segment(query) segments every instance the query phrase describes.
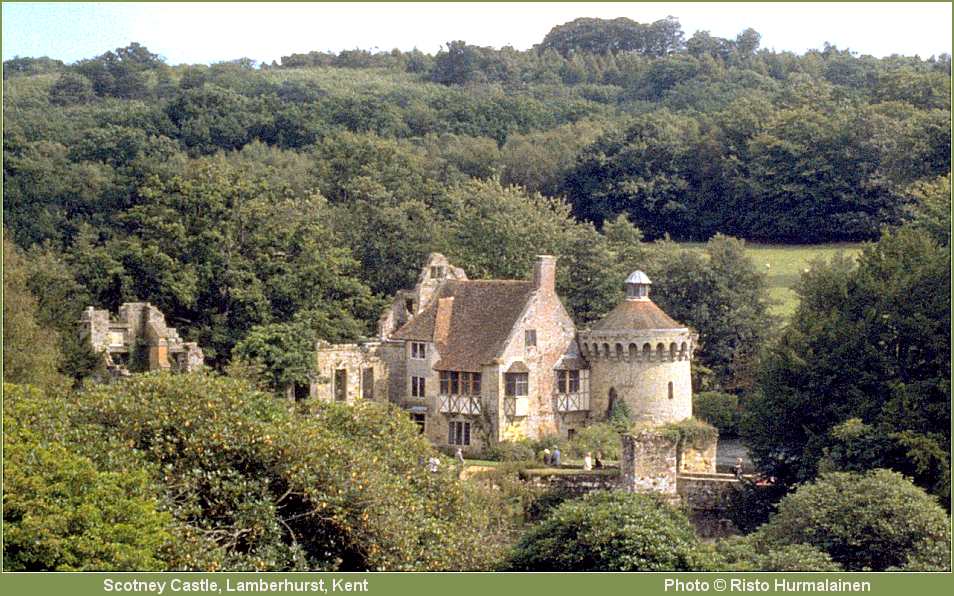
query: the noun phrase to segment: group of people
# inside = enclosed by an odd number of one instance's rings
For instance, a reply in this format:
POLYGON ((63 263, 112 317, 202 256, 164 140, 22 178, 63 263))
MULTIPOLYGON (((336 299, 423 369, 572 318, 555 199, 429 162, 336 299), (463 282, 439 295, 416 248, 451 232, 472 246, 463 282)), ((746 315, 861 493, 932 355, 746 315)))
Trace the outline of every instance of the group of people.
POLYGON ((602 460, 603 458, 601 451, 596 453, 595 459, 592 457, 591 452, 587 452, 584 457, 583 462, 583 470, 602 469, 604 465, 602 460))
MULTIPOLYGON (((561 462, 562 454, 558 446, 554 445, 552 449, 546 447, 542 452, 542 459, 544 464, 551 467, 560 468, 561 462)), ((604 466, 602 453, 597 451, 595 459, 591 452, 586 452, 583 461, 583 470, 602 469, 604 466)), ((426 462, 426 467, 430 472, 435 473, 439 471, 441 462, 437 456, 433 455, 426 462)), ((457 448, 455 455, 455 461, 458 467, 458 474, 462 472, 465 465, 465 460, 463 455, 462 448, 457 448)), ((422 455, 420 463, 423 467, 425 463, 422 455)))
POLYGON ((561 452, 558 446, 553 446, 553 449, 548 448, 544 448, 542 455, 543 462, 545 465, 557 468, 561 466, 561 452))
MULTIPOLYGON (((561 467, 561 459, 562 455, 559 447, 555 445, 552 449, 546 447, 542 452, 542 459, 544 464, 548 466, 557 468, 561 467)), ((603 457, 601 452, 597 452, 595 460, 591 452, 587 452, 583 459, 583 470, 601 469, 605 466, 602 461, 603 457)))

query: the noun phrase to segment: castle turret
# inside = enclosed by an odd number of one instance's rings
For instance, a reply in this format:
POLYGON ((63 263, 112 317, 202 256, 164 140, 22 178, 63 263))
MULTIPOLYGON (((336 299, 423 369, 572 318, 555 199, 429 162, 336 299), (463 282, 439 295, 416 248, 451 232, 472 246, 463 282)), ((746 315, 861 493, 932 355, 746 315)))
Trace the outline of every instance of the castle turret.
POLYGON ((651 281, 643 271, 634 271, 626 280, 626 299, 589 329, 580 333, 580 341, 583 352, 591 367, 591 407, 594 415, 608 414, 617 399, 626 403, 635 422, 646 422, 656 425, 685 419, 692 415, 692 396, 690 363, 695 345, 695 335, 685 326, 673 320, 649 298, 651 281))

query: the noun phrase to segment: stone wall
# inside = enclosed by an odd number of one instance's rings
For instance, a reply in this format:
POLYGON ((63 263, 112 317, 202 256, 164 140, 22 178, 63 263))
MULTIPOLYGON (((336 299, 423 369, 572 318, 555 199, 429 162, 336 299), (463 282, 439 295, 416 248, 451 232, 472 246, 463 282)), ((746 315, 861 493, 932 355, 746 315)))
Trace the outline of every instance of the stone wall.
POLYGON ((362 344, 341 344, 333 345, 319 343, 316 353, 316 377, 309 390, 310 397, 326 401, 334 401, 343 397, 345 402, 352 403, 358 399, 367 399, 384 402, 388 401, 389 379, 385 360, 380 354, 384 347, 381 342, 369 342, 362 344), (345 392, 336 391, 335 380, 336 371, 345 370, 345 392), (371 370, 373 376, 366 376, 365 370, 371 370))
POLYGON ((634 435, 622 435, 621 482, 622 489, 628 492, 654 492, 673 497, 677 495, 677 440, 648 430, 634 435))
POLYGON ((677 491, 681 500, 690 510, 697 511, 722 512, 728 510, 740 486, 739 480, 734 475, 726 474, 694 474, 692 475, 679 475, 677 482, 677 491))
POLYGON ((163 313, 151 303, 123 303, 114 317, 106 310, 89 306, 84 312, 80 321, 80 335, 94 352, 101 355, 106 369, 113 376, 125 376, 133 372, 140 372, 156 370, 171 370, 175 372, 189 372, 202 368, 205 356, 196 342, 184 342, 175 328, 167 326, 163 313))
POLYGON ((718 435, 717 435, 703 445, 685 444, 681 446, 679 453, 679 474, 715 474, 717 457, 718 435))
POLYGON ((520 477, 534 487, 554 492, 575 496, 580 496, 596 490, 610 490, 619 488, 620 478, 620 470, 613 469, 585 471, 581 470, 577 472, 571 470, 549 471, 545 470, 523 470, 520 477))

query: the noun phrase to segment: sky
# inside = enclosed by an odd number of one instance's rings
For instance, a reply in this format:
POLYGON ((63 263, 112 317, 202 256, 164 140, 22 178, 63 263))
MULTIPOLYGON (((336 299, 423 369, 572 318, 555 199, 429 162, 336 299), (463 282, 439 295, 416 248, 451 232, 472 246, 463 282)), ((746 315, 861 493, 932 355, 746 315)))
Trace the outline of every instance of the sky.
POLYGON ((627 18, 646 23, 672 15, 679 19, 687 38, 700 29, 717 36, 731 38, 749 26, 762 34, 762 47, 799 53, 829 44, 880 57, 894 54, 928 56, 952 52, 952 6, 950 2, 894 3, 471 3, 2 3, 2 56, 5 61, 15 56, 48 56, 68 62, 90 58, 137 41, 164 58, 169 64, 218 62, 246 57, 267 63, 293 53, 355 49, 387 51, 394 48, 435 53, 448 41, 463 40, 474 45, 526 49, 541 41, 551 28, 579 17, 627 18))

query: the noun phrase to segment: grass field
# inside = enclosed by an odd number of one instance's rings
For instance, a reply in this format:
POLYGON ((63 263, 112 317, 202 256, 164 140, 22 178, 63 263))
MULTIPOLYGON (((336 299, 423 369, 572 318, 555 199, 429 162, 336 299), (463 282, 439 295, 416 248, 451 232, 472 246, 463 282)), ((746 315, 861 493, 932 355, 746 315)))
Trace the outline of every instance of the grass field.
MULTIPOLYGON (((808 267, 810 262, 817 259, 827 260, 841 251, 850 257, 860 254, 862 243, 823 244, 817 245, 772 245, 746 243, 747 251, 757 266, 767 273, 770 297, 775 303, 772 310, 773 314, 784 317, 790 316, 797 306, 798 298, 792 289, 797 283, 803 271, 808 267)), ((701 243, 686 243, 682 245, 694 249, 703 250, 705 245, 701 243)))

